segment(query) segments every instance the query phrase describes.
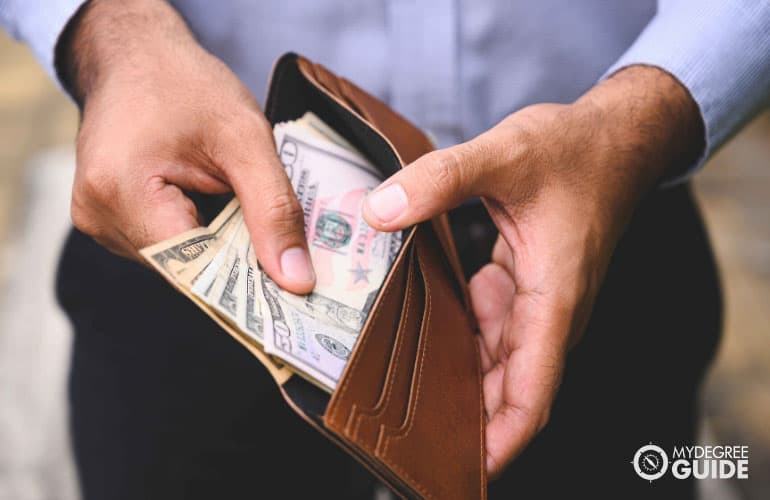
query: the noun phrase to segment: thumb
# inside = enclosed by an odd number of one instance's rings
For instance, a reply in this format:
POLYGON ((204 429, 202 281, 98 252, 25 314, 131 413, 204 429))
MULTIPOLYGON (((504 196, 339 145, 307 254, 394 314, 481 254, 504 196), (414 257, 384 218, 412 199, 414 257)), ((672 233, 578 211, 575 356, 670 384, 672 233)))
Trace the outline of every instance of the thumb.
POLYGON ((304 229, 304 214, 285 171, 278 158, 271 129, 266 121, 234 134, 233 139, 224 145, 222 163, 229 182, 241 204, 245 221, 258 259, 265 272, 283 288, 297 294, 309 293, 315 285, 315 276, 308 250, 304 229))
POLYGON ((455 207, 468 198, 485 194, 486 172, 489 161, 487 141, 481 136, 473 140, 448 148, 434 151, 422 156, 385 181, 367 197, 363 209, 363 216, 373 228, 383 231, 395 231, 433 217, 455 207))

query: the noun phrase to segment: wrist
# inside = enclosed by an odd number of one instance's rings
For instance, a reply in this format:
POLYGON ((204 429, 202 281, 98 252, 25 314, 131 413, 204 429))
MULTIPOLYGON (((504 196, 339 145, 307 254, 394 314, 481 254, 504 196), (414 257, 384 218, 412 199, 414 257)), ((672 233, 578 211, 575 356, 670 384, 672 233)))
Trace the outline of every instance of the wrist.
POLYGON ((601 123, 598 139, 605 145, 603 160, 612 164, 610 168, 623 168, 630 182, 634 183, 639 196, 665 178, 677 175, 680 170, 695 163, 705 148, 704 125, 697 105, 686 88, 670 74, 656 67, 638 65, 624 68, 592 89, 575 102, 574 106, 593 109, 601 123))
POLYGON ((113 78, 132 73, 145 73, 154 69, 162 69, 164 60, 170 48, 195 41, 184 22, 175 10, 163 0, 90 0, 82 5, 63 31, 56 48, 56 69, 62 84, 82 109, 89 95, 113 78))

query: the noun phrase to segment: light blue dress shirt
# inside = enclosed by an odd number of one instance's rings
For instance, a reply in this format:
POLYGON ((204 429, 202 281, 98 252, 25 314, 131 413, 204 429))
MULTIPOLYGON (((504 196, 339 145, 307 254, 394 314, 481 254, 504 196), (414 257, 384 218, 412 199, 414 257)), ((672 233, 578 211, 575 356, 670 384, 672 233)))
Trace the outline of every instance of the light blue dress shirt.
MULTIPOLYGON (((518 108, 537 102, 570 102, 602 78, 623 67, 639 63, 659 66, 676 77, 687 87, 698 104, 705 123, 707 148, 699 165, 766 103, 770 94, 770 0, 450 0, 310 0, 250 1, 172 0, 204 47, 226 62, 261 99, 274 58, 286 51, 298 52, 324 64, 377 95, 439 139, 443 147, 473 137, 518 108)), ((52 75, 53 51, 57 37, 82 0, 0 0, 0 22, 11 34, 29 45, 48 72, 52 75)))

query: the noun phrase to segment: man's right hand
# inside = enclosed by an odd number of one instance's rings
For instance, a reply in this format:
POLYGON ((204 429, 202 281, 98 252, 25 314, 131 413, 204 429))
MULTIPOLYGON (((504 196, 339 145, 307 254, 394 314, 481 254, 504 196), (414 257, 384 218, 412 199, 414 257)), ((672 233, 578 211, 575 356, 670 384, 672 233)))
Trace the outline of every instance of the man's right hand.
POLYGON ((72 218, 75 226, 115 253, 138 260, 138 250, 201 224, 195 205, 183 192, 192 191, 213 194, 234 191, 238 198, 261 266, 279 285, 295 293, 308 293, 316 282, 304 234, 303 213, 276 153, 272 130, 253 95, 223 63, 199 46, 178 14, 162 0, 129 1, 93 0, 79 20, 65 54, 72 81, 66 82, 82 105, 82 122, 77 141, 77 166, 72 198, 72 218))

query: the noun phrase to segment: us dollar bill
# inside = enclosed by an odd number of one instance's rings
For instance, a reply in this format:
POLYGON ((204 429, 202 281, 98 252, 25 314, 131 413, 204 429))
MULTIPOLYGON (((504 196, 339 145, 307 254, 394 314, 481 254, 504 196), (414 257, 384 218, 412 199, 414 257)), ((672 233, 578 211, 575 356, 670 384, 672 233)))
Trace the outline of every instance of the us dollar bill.
POLYGON ((218 267, 221 261, 220 251, 231 243, 236 232, 241 226, 243 222, 243 213, 239 206, 237 206, 232 216, 225 221, 219 230, 217 238, 209 242, 208 246, 200 256, 178 273, 177 279, 187 287, 191 288, 202 275, 207 268, 218 267))
POLYGON ((264 347, 267 352, 280 358, 293 367, 330 390, 334 389, 356 342, 358 333, 323 320, 319 317, 312 314, 312 310, 300 308, 287 300, 287 294, 263 273, 261 283, 261 289, 267 308, 264 325, 264 347))
POLYGON ((238 295, 243 295, 239 286, 244 284, 242 272, 245 262, 245 251, 249 243, 250 239, 245 223, 241 221, 229 244, 221 249, 223 256, 221 264, 218 268, 213 280, 210 284, 200 280, 193 284, 192 291, 219 312, 221 316, 229 322, 237 325, 239 312, 238 307, 243 307, 246 301, 238 295))
MULTIPOLYGON (((352 153, 366 162, 365 158, 360 154, 352 144, 328 125, 312 112, 306 112, 300 119, 295 122, 298 125, 305 128, 326 141, 330 141, 352 153)), ((280 124, 278 127, 279 133, 282 126, 280 124)))
POLYGON ((201 227, 189 230, 177 236, 140 250, 140 254, 157 270, 168 279, 176 282, 182 273, 197 262, 204 262, 207 250, 218 242, 231 221, 237 218, 240 214, 240 206, 237 200, 233 199, 211 223, 208 227, 201 227))
POLYGON ((245 264, 244 283, 245 289, 239 288, 241 292, 238 296, 243 298, 244 302, 243 308, 239 306, 239 317, 238 324, 241 329, 262 345, 264 341, 264 325, 263 312, 266 308, 263 306, 263 302, 261 290, 261 272, 258 266, 258 262, 254 251, 253 244, 249 244, 245 256, 245 264))
POLYGON ((298 296, 283 290, 267 277, 263 276, 263 297, 268 307, 265 313, 265 350, 301 370, 331 389, 335 387, 387 273, 401 246, 402 233, 380 233, 371 228, 362 217, 362 205, 367 194, 383 180, 375 167, 359 154, 352 153, 338 143, 321 139, 318 135, 290 123, 274 129, 278 153, 304 212, 306 237, 317 279, 315 289, 307 296, 298 296))
POLYGON ((315 292, 367 313, 387 273, 401 246, 402 232, 379 232, 370 227, 362 217, 362 206, 366 195, 380 183, 382 178, 371 163, 360 155, 353 155, 335 143, 321 140, 298 127, 286 126, 276 128, 275 135, 279 155, 304 212, 306 236, 317 279, 315 292))
POLYGON ((251 238, 238 203, 234 198, 208 227, 195 229, 143 250, 142 255, 160 272, 209 313, 217 316, 240 334, 246 336, 272 356, 269 363, 284 362, 288 368, 329 391, 334 389, 350 356, 384 280, 402 244, 402 232, 382 233, 370 228, 362 216, 362 205, 367 194, 382 181, 382 173, 347 140, 311 112, 297 120, 277 124, 274 129, 277 152, 303 211, 306 237, 317 280, 315 289, 307 295, 296 295, 284 290, 261 270, 251 238))

